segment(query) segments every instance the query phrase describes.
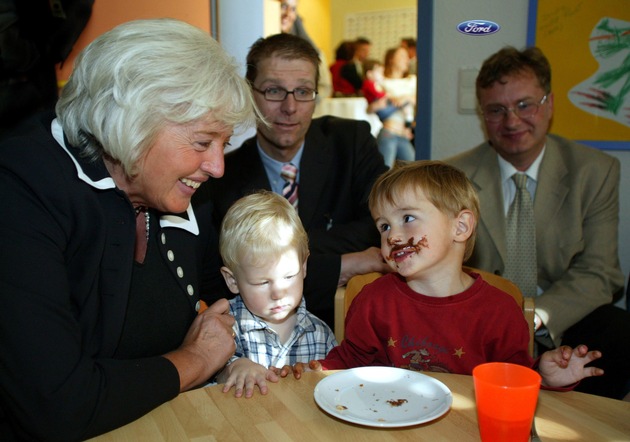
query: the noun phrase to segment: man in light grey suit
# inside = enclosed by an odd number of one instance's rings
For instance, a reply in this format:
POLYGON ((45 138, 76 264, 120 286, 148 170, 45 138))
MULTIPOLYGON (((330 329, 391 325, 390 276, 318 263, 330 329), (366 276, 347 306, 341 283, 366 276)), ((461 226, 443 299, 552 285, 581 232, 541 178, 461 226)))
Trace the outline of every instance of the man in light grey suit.
POLYGON ((488 139, 485 143, 446 161, 463 170, 475 185, 480 198, 481 214, 474 254, 466 264, 499 274, 504 274, 507 262, 506 216, 517 191, 512 175, 521 172, 527 174, 527 189, 533 200, 535 232, 537 280, 532 294, 536 296, 536 314, 537 342, 546 347, 583 343, 604 353, 600 365, 607 374, 597 379, 584 380, 578 388, 593 393, 621 399, 630 385, 630 313, 612 306, 613 295, 623 289, 624 278, 620 269, 618 256, 619 188, 620 166, 618 160, 599 151, 548 133, 553 113, 554 96, 551 90, 551 72, 548 61, 538 48, 530 48, 520 52, 508 46, 487 59, 480 70, 476 83, 477 95, 488 139))

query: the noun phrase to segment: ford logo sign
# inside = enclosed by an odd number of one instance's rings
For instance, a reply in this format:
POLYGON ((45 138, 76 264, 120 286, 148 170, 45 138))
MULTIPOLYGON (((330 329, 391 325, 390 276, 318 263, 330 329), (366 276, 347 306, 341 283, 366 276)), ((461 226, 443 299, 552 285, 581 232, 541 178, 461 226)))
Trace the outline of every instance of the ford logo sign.
POLYGON ((457 30, 461 33, 468 35, 478 36, 489 35, 493 34, 499 31, 501 27, 496 23, 491 21, 485 20, 469 20, 462 22, 457 25, 457 30))

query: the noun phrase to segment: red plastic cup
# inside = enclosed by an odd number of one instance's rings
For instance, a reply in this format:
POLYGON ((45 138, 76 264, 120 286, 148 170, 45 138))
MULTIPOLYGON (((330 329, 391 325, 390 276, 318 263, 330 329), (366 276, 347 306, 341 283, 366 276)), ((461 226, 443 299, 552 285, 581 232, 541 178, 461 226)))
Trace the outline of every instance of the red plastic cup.
POLYGON ((508 363, 485 363, 474 368, 472 372, 476 399, 478 420, 481 438, 482 442, 496 442, 505 441, 516 442, 521 441, 525 442, 529 440, 530 431, 535 412, 541 380, 541 376, 534 370, 520 365, 508 363))

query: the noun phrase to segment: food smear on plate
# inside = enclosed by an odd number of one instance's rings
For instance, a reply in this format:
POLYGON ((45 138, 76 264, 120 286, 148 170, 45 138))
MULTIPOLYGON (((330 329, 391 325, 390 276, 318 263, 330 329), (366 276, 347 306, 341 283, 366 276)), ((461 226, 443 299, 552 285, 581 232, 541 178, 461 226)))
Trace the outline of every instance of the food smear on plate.
POLYGON ((387 401, 388 404, 393 407, 399 407, 408 402, 408 400, 406 399, 391 399, 387 401))

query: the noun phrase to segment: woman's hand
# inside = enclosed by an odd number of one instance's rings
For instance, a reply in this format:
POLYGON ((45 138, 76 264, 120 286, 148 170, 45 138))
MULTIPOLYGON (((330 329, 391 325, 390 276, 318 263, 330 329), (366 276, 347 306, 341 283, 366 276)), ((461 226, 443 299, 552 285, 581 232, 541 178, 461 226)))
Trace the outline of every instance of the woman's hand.
POLYGON ((220 299, 196 317, 188 331, 181 346, 177 350, 163 355, 175 365, 180 377, 180 393, 208 381, 213 374, 222 369, 236 349, 233 331, 234 318, 229 313, 229 302, 225 299, 220 299))

